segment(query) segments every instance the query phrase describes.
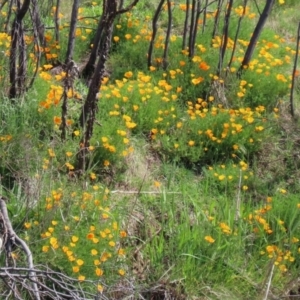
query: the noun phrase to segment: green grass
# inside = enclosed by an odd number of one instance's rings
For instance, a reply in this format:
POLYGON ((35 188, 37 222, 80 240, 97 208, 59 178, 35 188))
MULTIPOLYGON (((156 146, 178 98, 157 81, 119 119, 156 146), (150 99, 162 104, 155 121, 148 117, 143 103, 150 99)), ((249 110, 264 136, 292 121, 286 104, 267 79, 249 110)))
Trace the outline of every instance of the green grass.
MULTIPOLYGON (((129 297, 150 299, 168 297, 172 299, 266 299, 267 284, 271 284, 268 298, 282 298, 297 289, 290 284, 297 281, 299 270, 299 159, 298 146, 299 124, 289 116, 290 75, 292 71, 294 57, 296 22, 295 1, 286 1, 285 5, 276 5, 258 44, 249 68, 239 80, 234 72, 239 66, 257 18, 254 4, 243 21, 232 68, 228 74, 223 69, 219 77, 215 75, 219 57, 220 38, 216 38, 211 46, 213 15, 208 14, 207 27, 202 35, 200 25, 194 59, 190 59, 181 48, 184 13, 177 4, 173 10, 174 23, 168 56, 169 65, 167 70, 163 70, 161 63, 167 16, 166 11, 161 14, 151 70, 147 69, 147 57, 153 12, 157 3, 146 4, 142 2, 131 12, 121 16, 114 26, 112 47, 106 67, 110 77, 105 79, 101 88, 96 122, 87 157, 88 161, 86 172, 80 176, 76 172, 76 162, 83 130, 76 125, 88 89, 79 78, 74 83, 75 98, 69 94, 67 138, 62 142, 60 128, 62 83, 60 78, 47 74, 48 65, 56 59, 43 60, 39 74, 32 88, 20 99, 13 104, 3 95, 0 102, 0 193, 9 199, 8 208, 14 229, 29 243, 36 265, 43 264, 79 280, 90 280, 103 286, 105 295, 111 299, 123 299, 129 297)), ((96 24, 93 19, 82 19, 79 24, 74 57, 77 62, 85 61, 96 24), (85 27, 93 28, 87 32, 85 27)), ((57 53, 59 60, 64 61, 68 30, 66 25, 61 32, 60 50, 49 40, 50 53, 57 53)), ((100 1, 97 5, 85 3, 79 15, 96 17, 101 13, 100 1)), ((238 16, 237 11, 232 12, 230 39, 234 37, 238 16)), ((17 266, 27 265, 22 251, 14 250, 17 266)), ((0 86, 7 88, 7 75, 3 67, 0 71, 0 86)), ((64 24, 68 22, 71 10, 64 3, 62 8, 64 24)), ((0 37, 0 50, 7 51, 8 36, 0 37)), ((224 62, 226 66, 232 50, 229 44, 224 62)), ((2 66, 8 66, 8 58, 3 56, 0 60, 2 66)), ((54 21, 47 15, 45 23, 52 26, 54 21)), ((260 10, 265 3, 258 0, 260 10)), ((296 100, 296 115, 300 114, 296 100)), ((300 93, 297 82, 296 97, 300 93)))

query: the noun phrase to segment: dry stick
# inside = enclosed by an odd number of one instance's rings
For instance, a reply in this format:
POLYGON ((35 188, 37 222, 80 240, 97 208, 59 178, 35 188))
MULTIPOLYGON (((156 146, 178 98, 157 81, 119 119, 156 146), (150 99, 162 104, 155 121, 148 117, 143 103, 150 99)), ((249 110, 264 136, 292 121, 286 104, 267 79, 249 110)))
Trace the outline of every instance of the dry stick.
POLYGON ((269 299, 268 298, 268 296, 270 288, 273 275, 274 271, 275 264, 273 262, 271 270, 269 277, 268 283, 265 296, 264 299, 265 300, 269 299))
POLYGON ((55 28, 55 40, 57 43, 58 45, 59 41, 59 16, 60 4, 60 0, 57 0, 55 14, 54 18, 55 28))
POLYGON ((261 14, 261 13, 258 5, 256 0, 254 0, 254 2, 256 6, 257 10, 259 14, 260 16, 261 14))
POLYGON ((196 5, 196 0, 192 0, 191 18, 189 32, 189 57, 192 58, 193 56, 193 50, 192 52, 193 44, 193 35, 195 23, 196 5))
POLYGON ((15 1, 10 1, 9 6, 7 18, 4 24, 4 28, 5 32, 8 32, 9 31, 8 24, 9 24, 12 13, 12 9, 14 2, 15 1))
POLYGON ((26 83, 25 85, 27 68, 27 63, 26 46, 24 34, 24 27, 22 23, 21 22, 19 29, 19 40, 20 38, 19 47, 19 53, 18 72, 17 78, 18 92, 18 96, 23 95, 26 89, 26 83))
POLYGON ((72 60, 74 51, 75 43, 75 35, 77 24, 79 4, 80 4, 80 0, 75 0, 73 3, 71 18, 69 34, 67 51, 65 60, 66 70, 66 77, 64 81, 64 88, 63 99, 61 109, 61 127, 60 125, 61 133, 61 139, 66 140, 67 117, 68 113, 68 98, 67 93, 71 87, 73 94, 73 84, 74 78, 70 77, 75 74, 71 74, 73 70, 74 65, 72 64, 72 60))
POLYGON ((152 21, 152 33, 151 40, 149 45, 148 54, 148 67, 149 69, 152 65, 152 60, 154 41, 156 36, 157 30, 157 23, 159 16, 161 12, 162 7, 165 1, 166 0, 161 0, 157 8, 152 21))
POLYGON ((222 46, 220 49, 220 53, 219 62, 218 66, 217 75, 220 76, 222 70, 223 62, 225 55, 225 54, 227 47, 229 31, 229 27, 230 17, 232 9, 233 4, 233 0, 229 0, 228 6, 226 12, 224 24, 223 33, 222 46))
MULTIPOLYGON (((142 194, 159 194, 159 195, 163 193, 160 191, 139 191, 141 190, 135 191, 125 191, 119 190, 115 190, 110 192, 112 194, 139 194, 137 195, 142 194)), ((164 192, 167 194, 175 194, 182 195, 182 193, 180 192, 164 192)))
POLYGON ((190 9, 189 8, 190 4, 190 0, 186 0, 186 10, 185 17, 183 36, 182 50, 185 50, 186 48, 186 42, 188 27, 189 17, 189 13, 190 9))
MULTIPOLYGON (((26 88, 26 92, 27 91, 33 86, 34 82, 37 77, 37 74, 40 66, 41 52, 40 43, 38 35, 38 31, 36 27, 33 23, 33 27, 34 45, 35 47, 34 47, 36 54, 36 61, 35 70, 32 78, 30 82, 26 88)), ((35 12, 36 7, 34 5, 32 11, 31 9, 29 10, 31 17, 32 22, 34 23, 34 22, 36 11, 35 12)))
POLYGON ((70 25, 69 35, 68 40, 68 44, 65 62, 66 66, 73 58, 73 54, 75 45, 75 34, 77 25, 78 13, 79 6, 80 4, 80 0, 75 0, 73 3, 71 18, 70 25))
POLYGON ((167 58, 168 51, 169 47, 169 43, 170 39, 172 24, 172 18, 171 1, 169 0, 167 0, 167 4, 168 18, 168 23, 166 35, 165 42, 163 57, 162 63, 163 65, 163 69, 166 70, 168 65, 167 58))
POLYGON ((297 68, 298 58, 299 52, 300 34, 300 23, 299 21, 297 33, 296 48, 296 52, 294 62, 293 72, 292 77, 291 87, 290 96, 290 109, 291 115, 294 119, 294 94, 295 80, 297 68))
POLYGON ((25 81, 26 69, 24 65, 25 61, 24 56, 26 55, 24 47, 25 47, 25 43, 23 29, 23 20, 26 14, 29 9, 30 4, 30 0, 25 0, 22 5, 18 1, 18 7, 17 12, 15 18, 13 22, 13 26, 11 34, 11 39, 10 58, 9 62, 10 74, 10 81, 9 98, 12 99, 16 98, 19 95, 17 87, 18 86, 20 91, 20 85, 22 85, 23 78, 25 81), (19 66, 17 66, 17 56, 19 59, 19 66), (19 77, 22 77, 22 80, 19 80, 19 77))
POLYGON ((235 221, 237 222, 240 218, 241 213, 240 213, 241 197, 241 192, 242 176, 242 170, 240 169, 239 183, 238 188, 237 199, 236 204, 236 208, 235 221))
POLYGON ((207 17, 206 19, 206 16, 208 4, 208 0, 206 0, 204 8, 203 18, 202 29, 202 34, 203 34, 205 29, 207 17))
POLYGON ((212 38, 213 39, 215 38, 218 26, 220 13, 223 3, 224 0, 218 0, 218 4, 216 14, 215 13, 214 25, 213 29, 212 38))
POLYGON ((201 10, 201 2, 198 0, 197 3, 196 16, 195 14, 194 26, 195 24, 193 32, 191 32, 192 36, 192 40, 190 52, 190 57, 194 57, 194 53, 195 47, 196 39, 198 28, 198 23, 200 15, 203 10, 201 10))
POLYGON ((246 12, 246 8, 248 0, 244 0, 243 11, 243 12, 238 21, 238 24, 234 41, 233 48, 229 62, 226 69, 226 77, 230 69, 234 56, 237 44, 237 40, 239 35, 242 19, 244 18, 246 12))
POLYGON ((0 3, 0 12, 4 6, 7 2, 9 0, 4 0, 3 3, 0 3))
POLYGON ((13 229, 9 218, 6 204, 3 198, 0 195, 0 212, 2 215, 3 222, 5 227, 7 231, 7 238, 6 243, 15 243, 21 247, 21 248, 25 253, 27 257, 27 262, 29 270, 29 277, 34 281, 32 284, 34 294, 36 299, 40 300, 40 297, 38 287, 36 283, 37 279, 36 278, 36 274, 34 271, 33 259, 32 254, 27 244, 20 238, 17 235, 13 229))

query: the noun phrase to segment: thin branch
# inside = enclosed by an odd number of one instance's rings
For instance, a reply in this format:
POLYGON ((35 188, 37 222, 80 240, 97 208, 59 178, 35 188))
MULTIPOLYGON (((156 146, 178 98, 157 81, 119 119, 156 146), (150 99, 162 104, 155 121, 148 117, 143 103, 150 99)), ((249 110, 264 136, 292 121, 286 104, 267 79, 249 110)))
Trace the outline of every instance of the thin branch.
MULTIPOLYGON (((0 196, 0 211, 2 218, 3 226, 6 230, 5 235, 6 233, 7 237, 5 241, 7 243, 3 246, 5 246, 7 254, 8 255, 10 256, 11 247, 14 243, 15 244, 19 245, 26 255, 27 257, 27 262, 29 270, 29 277, 33 279, 32 280, 36 281, 36 275, 34 271, 33 270, 34 268, 32 254, 27 244, 20 238, 17 235, 13 229, 9 218, 6 204, 4 198, 0 196)), ((37 284, 33 282, 32 286, 36 300, 40 300, 39 292, 37 284)))
POLYGON ((294 94, 295 80, 297 68, 299 51, 300 35, 300 21, 298 25, 296 44, 296 52, 294 62, 293 72, 292 77, 291 87, 290 96, 290 108, 291 116, 294 117, 294 94))

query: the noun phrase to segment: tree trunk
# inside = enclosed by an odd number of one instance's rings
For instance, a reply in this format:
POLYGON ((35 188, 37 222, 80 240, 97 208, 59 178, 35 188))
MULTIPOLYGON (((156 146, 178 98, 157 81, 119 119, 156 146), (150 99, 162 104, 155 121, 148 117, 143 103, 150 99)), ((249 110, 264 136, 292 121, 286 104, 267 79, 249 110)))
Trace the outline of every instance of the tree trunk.
POLYGON ((24 36, 23 25, 23 20, 29 8, 31 1, 29 0, 24 0, 23 5, 18 1, 18 8, 16 16, 13 23, 11 34, 11 38, 10 59, 9 63, 10 69, 10 83, 9 98, 13 99, 21 95, 25 90, 26 68, 26 52, 24 36), (18 60, 19 66, 16 65, 18 60))
POLYGON ((243 70, 247 68, 251 59, 256 46, 256 44, 262 31, 264 26, 271 11, 275 2, 275 0, 267 0, 266 4, 256 26, 251 38, 247 49, 240 67, 238 71, 238 77, 240 77, 243 71, 243 70))

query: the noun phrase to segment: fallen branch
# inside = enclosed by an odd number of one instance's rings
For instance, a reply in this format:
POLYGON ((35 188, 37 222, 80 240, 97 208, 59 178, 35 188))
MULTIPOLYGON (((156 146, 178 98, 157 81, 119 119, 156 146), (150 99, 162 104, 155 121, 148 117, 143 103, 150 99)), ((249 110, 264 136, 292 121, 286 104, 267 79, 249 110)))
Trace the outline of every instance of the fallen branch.
POLYGON ((176 194, 180 195, 183 193, 179 192, 170 192, 154 191, 128 191, 116 190, 114 191, 110 191, 111 194, 163 194, 161 193, 170 194, 176 194))
POLYGON ((6 261, 9 262, 12 257, 11 252, 14 245, 18 246, 25 254, 27 258, 28 270, 29 268, 28 275, 31 280, 32 278, 32 288, 35 299, 40 300, 39 291, 36 282, 36 276, 34 270, 32 254, 26 242, 21 239, 15 232, 12 227, 10 220, 8 216, 7 205, 6 207, 5 199, 0 195, 0 216, 2 224, 3 233, 2 234, 3 238, 2 242, 2 246, 5 250, 6 254, 6 261))

